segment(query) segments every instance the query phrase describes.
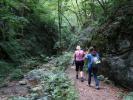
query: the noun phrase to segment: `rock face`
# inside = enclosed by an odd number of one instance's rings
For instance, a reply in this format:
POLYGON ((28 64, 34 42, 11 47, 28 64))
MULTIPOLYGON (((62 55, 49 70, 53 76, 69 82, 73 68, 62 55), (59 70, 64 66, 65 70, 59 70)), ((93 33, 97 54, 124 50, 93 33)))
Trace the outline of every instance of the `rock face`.
MULTIPOLYGON (((133 52, 132 50, 128 50, 130 51, 127 51, 123 53, 118 55, 111 54, 110 53, 106 59, 104 59, 102 68, 101 69, 101 73, 103 73, 117 84, 118 84, 127 88, 129 88, 133 90, 133 52)), ((124 51, 125 49, 123 48, 122 50, 124 51)), ((126 46, 121 46, 124 47, 126 46)))
POLYGON ((133 90, 133 32, 133 11, 133 1, 130 1, 120 7, 117 11, 117 14, 115 11, 113 15, 112 13, 111 19, 110 17, 107 22, 103 25, 96 31, 98 33, 94 34, 92 41, 91 42, 91 43, 97 46, 100 51, 105 53, 107 57, 105 58, 103 62, 103 66, 101 69, 101 74, 103 74, 108 77, 109 75, 109 79, 112 79, 116 84, 121 85, 125 87, 127 87, 133 90))
POLYGON ((103 74, 109 77, 109 78, 115 82, 115 83, 128 88, 132 88, 133 90, 133 59, 132 61, 133 57, 133 52, 130 52, 128 55, 122 56, 109 57, 104 61, 102 62, 104 63, 101 69, 101 73, 105 73, 103 74))

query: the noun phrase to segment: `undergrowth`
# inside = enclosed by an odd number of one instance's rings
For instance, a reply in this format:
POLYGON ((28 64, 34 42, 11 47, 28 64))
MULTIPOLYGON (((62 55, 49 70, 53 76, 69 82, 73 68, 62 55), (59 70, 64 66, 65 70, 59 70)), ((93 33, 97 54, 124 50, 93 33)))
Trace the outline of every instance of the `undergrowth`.
POLYGON ((41 65, 42 63, 46 63, 47 61, 46 55, 45 57, 39 57, 33 58, 33 57, 28 59, 22 60, 20 64, 15 64, 7 62, 1 60, 0 63, 0 87, 1 87, 9 81, 17 80, 17 81, 22 79, 24 77, 24 73, 25 74, 30 71, 37 68, 37 66, 41 65), (43 60, 40 60, 41 59, 43 60))
POLYGON ((55 68, 50 70, 45 68, 39 69, 35 69, 31 71, 27 74, 27 77, 36 78, 40 80, 40 83, 37 85, 40 87, 42 87, 42 89, 38 91, 31 91, 29 95, 24 97, 18 96, 20 97, 12 97, 11 100, 78 100, 78 96, 76 91, 73 85, 65 73, 65 71, 67 68, 71 59, 72 53, 68 53, 66 52, 61 55, 61 56, 53 58, 49 63, 51 63, 51 61, 53 65, 48 67, 52 67, 54 66, 55 68))

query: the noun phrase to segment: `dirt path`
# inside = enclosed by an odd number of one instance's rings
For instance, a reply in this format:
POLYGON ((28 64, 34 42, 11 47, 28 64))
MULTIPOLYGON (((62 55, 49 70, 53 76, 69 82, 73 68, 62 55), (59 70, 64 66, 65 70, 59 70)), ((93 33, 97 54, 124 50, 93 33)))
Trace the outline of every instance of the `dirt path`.
POLYGON ((75 77, 75 73, 74 66, 70 66, 67 70, 66 72, 68 76, 74 83, 77 90, 79 94, 79 100, 121 100, 123 99, 119 97, 119 95, 122 91, 122 90, 114 86, 105 84, 106 83, 100 82, 100 90, 96 90, 95 87, 94 83, 95 84, 94 80, 93 79, 91 85, 93 86, 89 87, 87 84, 87 81, 81 82, 80 79, 76 79, 75 77))

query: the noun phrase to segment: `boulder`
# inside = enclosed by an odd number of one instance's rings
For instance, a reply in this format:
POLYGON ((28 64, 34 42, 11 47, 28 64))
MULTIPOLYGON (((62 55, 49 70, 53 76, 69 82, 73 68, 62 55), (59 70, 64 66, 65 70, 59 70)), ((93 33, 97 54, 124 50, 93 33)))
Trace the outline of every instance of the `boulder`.
POLYGON ((128 57, 126 54, 125 56, 127 57, 122 56, 108 57, 102 62, 104 63, 101 69, 101 73, 108 77, 109 77, 109 79, 113 80, 116 84, 132 89, 133 89, 133 83, 132 85, 133 81, 133 59, 132 61, 133 57, 133 52, 129 52, 131 53, 128 53, 128 57))
POLYGON ((43 87, 38 85, 38 86, 35 87, 31 89, 33 91, 31 92, 36 92, 44 90, 43 89, 43 87))
POLYGON ((21 80, 23 81, 19 81, 19 85, 26 85, 27 84, 27 80, 21 80))

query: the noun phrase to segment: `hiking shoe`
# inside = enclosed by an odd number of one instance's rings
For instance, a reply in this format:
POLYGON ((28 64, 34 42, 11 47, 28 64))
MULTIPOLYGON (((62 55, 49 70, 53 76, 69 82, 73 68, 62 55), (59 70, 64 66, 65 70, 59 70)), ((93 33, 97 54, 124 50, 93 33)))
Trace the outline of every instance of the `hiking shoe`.
POLYGON ((91 87, 91 83, 89 82, 88 81, 88 86, 91 87))
POLYGON ((92 87, 90 86, 92 85, 88 84, 89 87, 92 87))
POLYGON ((82 76, 81 81, 82 82, 84 82, 84 78, 82 76))
POLYGON ((76 79, 78 79, 78 75, 76 75, 76 79))
POLYGON ((96 89, 99 90, 99 86, 96 86, 96 89))

